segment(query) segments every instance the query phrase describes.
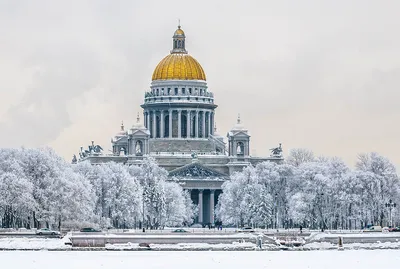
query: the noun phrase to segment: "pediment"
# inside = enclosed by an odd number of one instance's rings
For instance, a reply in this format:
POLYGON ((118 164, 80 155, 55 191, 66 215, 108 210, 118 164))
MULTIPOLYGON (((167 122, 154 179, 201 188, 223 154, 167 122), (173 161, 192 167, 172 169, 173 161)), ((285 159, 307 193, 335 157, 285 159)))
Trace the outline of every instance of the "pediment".
POLYGON ((123 136, 123 137, 118 138, 120 139, 114 140, 114 143, 120 144, 123 143, 128 143, 128 139, 127 136, 123 136))
POLYGON ((247 137, 251 136, 246 132, 248 131, 244 132, 241 131, 233 133, 231 131, 230 136, 235 137, 247 137))
POLYGON ((133 130, 131 134, 131 136, 141 136, 146 137, 150 135, 148 130, 133 130))
POLYGON ((169 175, 170 177, 199 179, 216 178, 224 178, 228 176, 224 174, 209 168, 205 166, 198 163, 192 163, 170 171, 169 175))

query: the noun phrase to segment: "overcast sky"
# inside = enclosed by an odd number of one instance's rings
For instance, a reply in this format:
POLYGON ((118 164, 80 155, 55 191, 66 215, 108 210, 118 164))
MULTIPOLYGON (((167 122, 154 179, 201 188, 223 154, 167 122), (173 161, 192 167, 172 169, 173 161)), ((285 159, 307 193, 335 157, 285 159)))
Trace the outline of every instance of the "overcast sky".
POLYGON ((157 64, 171 49, 172 39, 179 17, 187 38, 187 49, 202 65, 206 73, 209 90, 213 92, 217 103, 216 120, 219 134, 225 135, 234 124, 239 112, 243 123, 251 132, 251 151, 253 155, 263 156, 269 154, 269 149, 282 142, 286 154, 292 148, 305 147, 320 155, 341 157, 352 167, 358 153, 376 151, 392 160, 398 168, 400 164, 400 90, 399 86, 400 72, 400 0, 286 0, 234 1, 230 0, 174 1, 122 1, 114 0, 78 1, 0 0, 0 147, 33 147, 49 145, 69 161, 73 154, 92 140, 106 149, 110 148, 110 138, 119 130, 121 119, 128 127, 133 124, 151 80, 152 73, 157 64))

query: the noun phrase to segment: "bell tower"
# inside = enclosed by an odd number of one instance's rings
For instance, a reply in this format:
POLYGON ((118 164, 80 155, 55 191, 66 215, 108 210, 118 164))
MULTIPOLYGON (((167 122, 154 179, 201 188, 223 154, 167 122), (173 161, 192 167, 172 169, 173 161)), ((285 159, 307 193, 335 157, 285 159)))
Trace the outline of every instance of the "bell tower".
POLYGON ((250 164, 250 158, 249 154, 250 150, 250 135, 247 129, 243 126, 241 122, 240 115, 238 115, 237 122, 235 126, 229 131, 227 135, 228 139, 228 143, 229 149, 228 148, 229 157, 229 161, 228 165, 231 174, 235 171, 240 171, 246 166, 250 164))
POLYGON ((179 23, 178 28, 174 33, 173 40, 173 51, 172 49, 171 53, 182 53, 186 54, 188 53, 185 48, 185 34, 181 27, 179 23))

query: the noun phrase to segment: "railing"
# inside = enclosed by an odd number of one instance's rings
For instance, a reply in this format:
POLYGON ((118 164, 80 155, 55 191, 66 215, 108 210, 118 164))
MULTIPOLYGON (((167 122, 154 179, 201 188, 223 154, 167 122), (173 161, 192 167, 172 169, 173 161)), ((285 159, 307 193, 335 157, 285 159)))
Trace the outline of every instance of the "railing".
POLYGON ((211 97, 199 96, 192 97, 194 96, 152 96, 150 97, 145 97, 145 103, 162 103, 167 102, 188 103, 208 103, 213 104, 215 100, 211 97))
MULTIPOLYGON (((150 155, 160 155, 177 156, 191 156, 193 152, 151 152, 150 155)), ((197 152, 195 153, 199 156, 205 156, 210 155, 217 156, 215 155, 221 156, 225 156, 225 154, 216 152, 197 152)))

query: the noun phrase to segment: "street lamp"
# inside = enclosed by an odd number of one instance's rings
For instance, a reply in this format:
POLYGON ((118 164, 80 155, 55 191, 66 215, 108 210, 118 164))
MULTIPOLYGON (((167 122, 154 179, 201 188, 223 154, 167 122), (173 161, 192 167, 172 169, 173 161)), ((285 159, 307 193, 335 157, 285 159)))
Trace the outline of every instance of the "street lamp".
POLYGON ((388 208, 389 208, 389 217, 390 227, 392 227, 393 226, 392 221, 392 209, 396 207, 396 203, 393 203, 391 199, 390 198, 389 203, 385 203, 385 207, 388 208))
POLYGON ((324 192, 320 193, 321 201, 321 210, 320 208, 321 212, 321 232, 324 232, 324 225, 325 227, 324 223, 323 208, 324 197, 324 193, 322 193, 324 192))
POLYGON ((276 218, 275 229, 279 229, 279 223, 278 208, 278 202, 277 197, 278 199, 278 195, 279 194, 275 193, 275 212, 276 218))

